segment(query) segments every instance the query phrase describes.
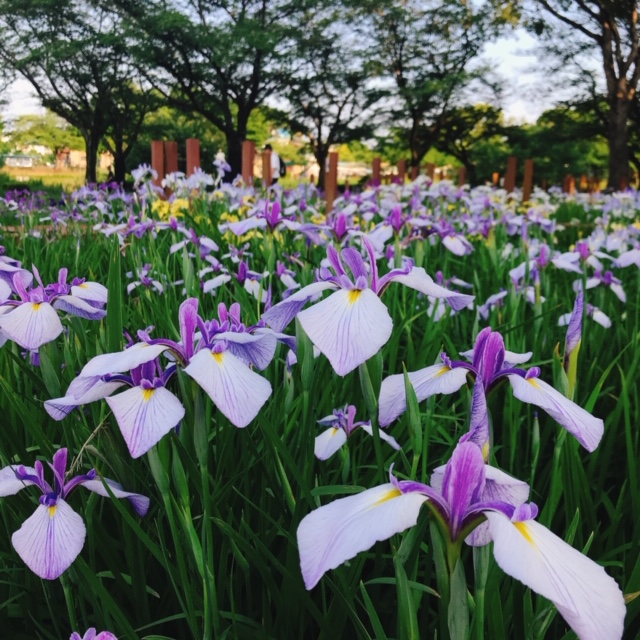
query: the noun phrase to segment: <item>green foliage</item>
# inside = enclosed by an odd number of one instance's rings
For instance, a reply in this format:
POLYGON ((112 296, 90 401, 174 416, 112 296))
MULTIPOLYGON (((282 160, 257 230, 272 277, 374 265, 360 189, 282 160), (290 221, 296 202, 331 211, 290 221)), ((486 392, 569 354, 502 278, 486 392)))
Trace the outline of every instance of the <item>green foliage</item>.
POLYGON ((76 128, 71 126, 51 111, 47 111, 44 115, 21 115, 14 121, 9 136, 9 143, 13 149, 29 145, 42 145, 48 147, 51 151, 51 160, 55 155, 56 150, 67 147, 75 150, 84 148, 84 140, 76 128))

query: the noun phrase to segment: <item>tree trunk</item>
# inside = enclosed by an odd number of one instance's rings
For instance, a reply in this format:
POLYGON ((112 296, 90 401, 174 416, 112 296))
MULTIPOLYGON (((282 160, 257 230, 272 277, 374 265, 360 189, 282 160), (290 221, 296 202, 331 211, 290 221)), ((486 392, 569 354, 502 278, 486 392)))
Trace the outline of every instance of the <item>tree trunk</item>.
POLYGON ((465 167, 467 175, 466 181, 469 185, 474 186, 477 184, 477 177, 476 164, 470 160, 468 160, 463 163, 465 167))
POLYGON ((614 98, 610 106, 608 126, 609 158, 609 172, 608 187, 615 190, 626 188, 629 184, 630 179, 629 168, 630 155, 629 151, 628 120, 630 102, 624 99, 614 98))
POLYGON ((328 155, 328 148, 323 147, 319 147, 314 150, 314 156, 318 164, 319 168, 317 184, 318 189, 324 191, 325 187, 326 171, 326 167, 328 155))
POLYGON ((114 181, 120 184, 124 183, 126 175, 126 158, 127 154, 121 141, 116 144, 114 156, 114 181))
POLYGON ((88 184, 93 184, 97 183, 97 158, 99 145, 101 136, 96 136, 94 131, 90 131, 82 134, 85 141, 86 159, 85 182, 88 184))
MULTIPOLYGON (((242 173, 242 142, 246 136, 234 130, 235 131, 226 131, 225 133, 227 144, 227 150, 226 159, 231 168, 230 176, 233 180, 238 175, 242 173)), ((256 150, 256 154, 261 151, 256 150)))

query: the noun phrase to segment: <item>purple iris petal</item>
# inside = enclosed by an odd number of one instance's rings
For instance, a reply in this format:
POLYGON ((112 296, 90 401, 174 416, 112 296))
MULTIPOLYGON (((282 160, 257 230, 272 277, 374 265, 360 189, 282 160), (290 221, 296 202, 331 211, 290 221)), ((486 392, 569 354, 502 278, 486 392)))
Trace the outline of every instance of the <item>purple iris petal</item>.
POLYGON ((582 323, 584 308, 584 292, 581 290, 578 294, 575 301, 573 311, 570 318, 565 340, 565 348, 564 352, 565 362, 565 367, 570 355, 578 345, 580 342, 582 334, 582 323))

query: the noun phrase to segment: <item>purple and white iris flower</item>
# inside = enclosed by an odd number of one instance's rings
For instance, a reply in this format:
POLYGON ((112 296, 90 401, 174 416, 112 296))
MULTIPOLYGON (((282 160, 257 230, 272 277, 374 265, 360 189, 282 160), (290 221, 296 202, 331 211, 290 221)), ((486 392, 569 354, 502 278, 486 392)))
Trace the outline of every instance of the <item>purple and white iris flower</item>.
POLYGON ((12 544, 21 558, 34 573, 44 579, 52 580, 57 578, 72 564, 83 548, 86 534, 86 530, 83 520, 67 503, 68 497, 76 487, 81 486, 104 497, 110 497, 103 483, 107 484, 115 498, 126 498, 140 516, 145 516, 149 506, 149 499, 139 494, 124 491, 121 485, 112 480, 99 478, 96 470, 66 480, 67 466, 67 448, 62 448, 55 453, 50 467, 54 477, 53 486, 44 479, 44 466, 41 461, 36 461, 33 468, 22 465, 10 465, 0 470, 0 497, 13 495, 31 484, 37 486, 42 493, 37 509, 12 536, 12 544))
POLYGON ((62 333, 63 327, 56 311, 62 311, 84 318, 94 320, 100 319, 106 316, 107 290, 101 283, 87 282, 83 279, 75 278, 68 285, 66 268, 60 269, 57 282, 44 286, 38 271, 34 265, 33 270, 38 286, 29 288, 25 287, 23 275, 17 271, 13 276, 13 287, 20 299, 6 299, 1 306, 8 308, 0 316, 0 329, 4 335, 25 349, 33 351, 43 345, 56 339, 62 333))
POLYGON ((261 318, 276 331, 281 331, 297 316, 304 330, 311 340, 329 360, 337 375, 344 376, 377 353, 390 337, 393 324, 392 320, 380 297, 391 282, 399 282, 428 296, 446 300, 455 311, 466 307, 474 297, 439 287, 423 268, 414 267, 412 260, 406 260, 403 268, 393 270, 379 278, 373 247, 367 239, 362 238, 369 257, 370 268, 368 270, 360 253, 352 248, 344 248, 340 254, 332 245, 327 248, 327 257, 331 266, 321 268, 318 273, 318 281, 303 288, 269 309, 261 318), (335 290, 329 297, 303 311, 303 306, 326 290, 335 290), (344 264, 350 270, 351 277, 347 274, 344 264))
POLYGON ((192 298, 182 303, 179 313, 180 343, 164 338, 151 338, 147 330, 138 332, 139 342, 131 345, 122 352, 99 355, 89 361, 70 385, 64 397, 46 401, 45 408, 54 419, 61 420, 78 406, 106 398, 133 458, 137 458, 145 453, 181 421, 186 412, 179 399, 165 387, 180 367, 208 394, 221 412, 238 428, 245 427, 253 420, 272 392, 270 383, 250 368, 264 369, 274 356, 277 342, 280 338, 292 347, 292 338, 279 336, 263 326, 245 326, 240 320, 240 306, 235 302, 228 310, 224 304, 218 306, 219 320, 204 321, 198 314, 198 299, 192 298), (166 351, 173 360, 164 367, 159 358, 166 351), (114 396, 110 395, 124 385, 131 388, 114 396))
MULTIPOLYGON (((355 430, 359 428, 372 436, 372 426, 370 421, 362 422, 355 422, 356 406, 349 405, 342 409, 335 409, 332 414, 317 421, 319 425, 330 427, 325 431, 315 438, 314 453, 319 460, 327 460, 332 456, 344 445, 355 430)), ((394 438, 379 430, 380 438, 395 449, 400 451, 401 447, 394 438)))
MULTIPOLYGON (((617 297, 622 303, 626 303, 626 294, 622 286, 621 280, 615 277, 611 271, 607 271, 603 273, 600 271, 596 271, 593 277, 587 278, 585 285, 587 290, 592 289, 600 285, 608 287, 617 297)), ((576 293, 580 291, 583 285, 582 280, 576 280, 573 284, 573 289, 576 293)))
POLYGON ((86 632, 82 637, 77 631, 72 633, 69 640, 118 640, 115 635, 108 631, 104 631, 97 633, 95 628, 89 628, 86 632))
MULTIPOLYGON (((608 316, 597 307, 588 303, 586 306, 586 317, 590 318, 603 327, 607 329, 612 326, 612 321, 608 316)), ((565 313, 558 320, 558 326, 567 326, 570 322, 572 314, 570 313, 565 313)))
MULTIPOLYGON (((127 294, 130 295, 137 287, 142 286, 148 289, 154 289, 159 294, 164 294, 164 286, 161 281, 152 277, 152 265, 148 262, 140 269, 136 270, 136 272, 128 272, 126 275, 128 279, 138 278, 127 285, 127 294)), ((162 274, 158 277, 166 281, 166 274, 162 274)))
MULTIPOLYGON (((540 370, 537 366, 526 370, 516 366, 528 361, 532 353, 516 354, 505 350, 503 336, 487 327, 478 334, 473 351, 461 354, 469 358, 472 362, 452 361, 445 353, 441 355, 442 362, 408 374, 419 402, 435 394, 449 394, 458 390, 465 384, 468 373, 481 381, 485 395, 504 379, 508 380, 517 399, 540 407, 568 431, 590 452, 598 446, 604 431, 603 421, 593 416, 539 378, 540 370)), ((379 400, 379 424, 385 427, 406 411, 404 375, 397 374, 385 378, 382 383, 379 400)))
POLYGON ((219 227, 222 232, 229 230, 237 236, 241 236, 254 229, 265 229, 271 232, 275 231, 278 227, 283 227, 290 231, 299 232, 310 238, 315 244, 319 244, 319 231, 321 228, 314 224, 310 223, 301 223, 296 220, 295 215, 283 212, 281 203, 277 200, 270 202, 266 200, 262 209, 262 203, 259 203, 254 210, 254 214, 241 221, 223 224, 219 227))
POLYGON ((390 474, 390 482, 355 495, 339 499, 308 514, 300 523, 297 534, 302 574, 307 589, 312 589, 329 569, 334 569, 376 543, 415 525, 423 503, 429 508, 449 549, 454 549, 453 562, 459 561, 459 547, 466 538, 478 546, 493 541, 493 555, 502 570, 554 603, 563 617, 582 640, 619 640, 622 636, 626 608, 623 595, 616 582, 597 564, 573 548, 535 520, 538 510, 535 504, 527 503, 529 489, 527 485, 485 464, 480 450, 472 441, 458 444, 444 470, 431 486, 412 481, 400 481, 390 474), (472 531, 486 522, 484 536, 473 541, 472 531))

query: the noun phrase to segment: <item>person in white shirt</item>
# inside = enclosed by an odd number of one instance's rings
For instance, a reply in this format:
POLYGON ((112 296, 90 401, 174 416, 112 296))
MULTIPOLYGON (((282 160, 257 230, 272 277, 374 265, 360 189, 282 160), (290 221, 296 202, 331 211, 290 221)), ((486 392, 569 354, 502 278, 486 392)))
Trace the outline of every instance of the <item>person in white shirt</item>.
POLYGON ((270 144, 266 144, 264 148, 265 150, 269 150, 271 153, 271 185, 277 184, 280 176, 280 166, 281 160, 278 154, 275 152, 270 144))

